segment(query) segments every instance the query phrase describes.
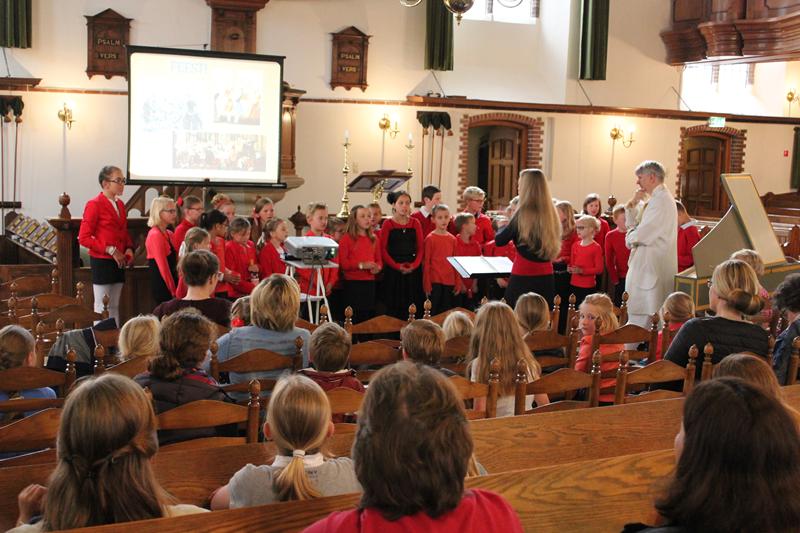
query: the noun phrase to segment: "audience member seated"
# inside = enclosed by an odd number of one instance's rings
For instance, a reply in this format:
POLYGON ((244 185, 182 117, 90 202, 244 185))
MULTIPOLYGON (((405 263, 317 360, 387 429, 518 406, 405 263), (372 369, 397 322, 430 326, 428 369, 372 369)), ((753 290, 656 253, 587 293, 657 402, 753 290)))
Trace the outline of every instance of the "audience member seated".
POLYGON ((624 532, 631 533, 638 531, 672 533, 705 532, 787 532, 800 530, 800 500, 796 496, 800 490, 800 435, 796 424, 781 402, 760 387, 737 378, 725 377, 698 384, 685 402, 681 430, 675 440, 676 470, 663 495, 656 500, 655 507, 660 515, 660 527, 651 528, 639 524, 626 526, 624 532))
MULTIPOLYGON (((149 372, 138 375, 135 379, 142 387, 150 390, 157 414, 197 400, 231 401, 214 379, 209 376, 200 368, 215 337, 215 328, 209 320, 193 309, 184 309, 170 315, 164 319, 159 337, 160 352, 158 356, 151 360, 148 366, 149 372)), ((235 429, 225 427, 224 429, 208 428, 159 431, 159 442, 163 445, 196 438, 220 436, 235 436, 235 429)))
POLYGON ((154 309, 153 314, 160 318, 187 307, 193 307, 214 322, 224 327, 230 327, 230 314, 231 302, 225 299, 214 297, 218 281, 219 263, 218 258, 211 252, 207 250, 196 250, 187 254, 181 259, 179 267, 187 286, 187 295, 181 299, 175 299, 162 303, 154 309))
POLYGON ((782 402, 796 421, 800 422, 800 413, 785 401, 782 390, 772 369, 766 361, 750 354, 741 353, 732 354, 727 357, 714 368, 713 377, 736 377, 761 387, 772 396, 782 402))
MULTIPOLYGON (((8 325, 0 329, 0 371, 24 366, 33 367, 36 361, 35 346, 35 340, 31 333, 23 327, 15 325, 8 325)), ((48 387, 23 390, 14 392, 0 391, 0 403, 15 398, 28 399, 54 399, 56 395, 54 390, 48 387)), ((0 413, 0 424, 10 421, 5 413, 0 413)), ((29 416, 33 411, 24 415, 29 416)))
POLYGON ((231 327, 242 327, 251 325, 250 295, 246 296, 242 296, 234 301, 231 308, 231 327))
MULTIPOLYGON (((65 356, 69 349, 74 350, 76 355, 76 374, 78 378, 93 374, 94 367, 95 331, 108 331, 118 329, 114 317, 97 322, 90 327, 65 331, 61 336, 56 338, 48 353, 45 364, 45 368, 56 371, 65 372, 67 363, 65 356)), ((111 355, 108 350, 106 356, 111 355)))
MULTIPOLYGON (((300 305, 300 292, 297 283, 290 277, 280 274, 274 274, 259 283, 254 289, 250 300, 252 325, 233 329, 218 340, 218 361, 223 362, 251 349, 266 349, 287 356, 293 356, 296 350, 295 341, 298 336, 303 340, 302 357, 302 368, 308 367, 308 348, 310 337, 308 330, 295 327, 300 305)), ((253 379, 274 379, 280 376, 281 370, 245 373, 229 372, 230 384, 247 383, 253 379)), ((233 396, 238 399, 245 399, 248 395, 234 392, 233 396)))
POLYGON ((462 311, 454 311, 447 315, 442 325, 446 340, 459 337, 471 335, 474 326, 470 317, 462 311))
POLYGON ((445 335, 441 327, 429 320, 415 320, 401 330, 402 354, 404 359, 435 368, 448 377, 456 375, 456 373, 439 365, 445 351, 445 335))
MULTIPOLYGON (((575 369, 590 374, 592 365, 592 350, 593 336, 597 334, 604 335, 612 332, 619 327, 611 299, 606 294, 596 293, 587 296, 579 309, 579 327, 582 335, 575 369)), ((617 382, 614 376, 601 379, 601 392, 598 398, 602 404, 611 404, 614 400, 614 390, 608 391, 608 388, 613 388, 617 382)), ((600 344, 599 349, 601 356, 615 356, 625 349, 624 344, 600 344)), ((600 364, 601 373, 611 373, 617 368, 619 363, 617 357, 607 357, 600 364)))
MULTIPOLYGON (((765 274, 765 267, 762 259, 760 255, 757 251, 750 249, 741 249, 731 255, 730 259, 737 259, 743 261, 752 267, 759 279, 765 274)), ((759 280, 758 287, 758 295, 763 301, 763 307, 759 317, 761 325, 764 329, 769 330, 773 311, 769 292, 761 285, 759 280)))
MULTIPOLYGON (((120 331, 118 342, 119 348, 119 362, 123 362, 141 357, 154 357, 158 355, 159 347, 158 343, 161 324, 158 319, 152 315, 141 315, 130 319, 125 323, 120 331)), ((105 364, 109 364, 108 359, 105 364)))
MULTIPOLYGON (((360 381, 355 378, 355 371, 349 368, 349 356, 351 348, 351 339, 345 329, 335 323, 327 322, 317 327, 310 336, 309 357, 313 368, 302 369, 303 374, 319 385, 325 392, 338 387, 350 388, 359 392, 364 392, 364 388, 360 381)), ((337 422, 343 420, 333 420, 337 422)))
POLYGON ((334 430, 328 399, 321 387, 305 376, 294 374, 280 379, 271 396, 266 421, 263 428, 265 437, 274 440, 278 453, 271 465, 247 465, 236 473, 226 485, 216 491, 211 500, 211 509, 238 508, 291 500, 308 500, 321 497, 358 492, 362 490, 356 477, 352 460, 348 457, 327 458, 323 452, 323 446, 334 430))
POLYGON ((532 332, 547 330, 550 326, 550 320, 551 316, 547 301, 540 295, 531 292, 522 295, 518 299, 514 309, 515 315, 523 336, 532 332))
MULTIPOLYGON (((759 287, 756 275, 752 268, 741 260, 728 260, 715 267, 709 287, 709 306, 716 316, 691 319, 682 326, 673 340, 664 358, 682 366, 688 364, 688 351, 692 345, 697 345, 702 358, 703 348, 706 343, 711 343, 714 350, 712 363, 717 364, 729 354, 739 352, 749 352, 766 357, 769 351, 768 340, 768 333, 760 327, 746 321, 745 316, 752 316, 760 311, 763 303, 757 293, 759 287)), ((700 381, 702 370, 702 361, 697 361, 696 370, 696 380, 700 381)), ((672 388, 681 387, 681 383, 667 385, 672 388)))
POLYGON ((67 397, 61 418, 57 447, 58 461, 46 487, 31 484, 19 494, 19 526, 11 531, 15 533, 29 533, 77 528, 199 513, 208 511, 192 505, 175 505, 157 481, 150 462, 158 450, 155 415, 146 393, 129 378, 111 373, 96 378, 88 378, 67 397), (34 517, 41 517, 41 521, 31 524, 34 517))
MULTIPOLYGON (((541 376, 541 367, 525 344, 512 309, 507 304, 495 301, 482 305, 477 313, 475 326, 471 339, 467 362, 467 374, 471 381, 488 384, 491 360, 497 358, 500 362, 499 393, 496 417, 513 416, 516 372, 518 361, 524 360, 529 370, 528 382, 535 380, 541 376)), ((526 408, 530 408, 532 400, 539 406, 546 405, 549 401, 547 394, 537 394, 526 397, 526 408)), ((485 399, 476 399, 475 410, 485 410, 485 399)))
MULTIPOLYGON (((666 299, 660 311, 660 315, 663 321, 668 314, 669 318, 667 326, 673 339, 677 332, 683 325, 687 321, 694 318, 695 312, 694 302, 689 295, 683 292, 678 291, 670 294, 666 299)), ((663 331, 658 331, 658 337, 656 349, 656 360, 663 359, 662 348, 663 331)))
POLYGON ((307 528, 308 533, 372 531, 391 532, 456 531, 461 533, 522 532, 522 526, 513 509, 501 496, 481 489, 464 490, 464 482, 473 453, 473 444, 463 406, 453 385, 439 372, 424 365, 401 362, 379 371, 371 382, 359 418, 357 435, 352 454, 358 480, 364 489, 359 508, 335 513, 307 528))
POLYGON ((776 289, 774 295, 774 302, 778 311, 785 314, 788 325, 778 337, 774 348, 772 365, 779 383, 785 386, 788 382, 788 371, 792 348, 792 343, 795 337, 800 336, 800 296, 800 274, 793 274, 786 277, 782 283, 776 289))

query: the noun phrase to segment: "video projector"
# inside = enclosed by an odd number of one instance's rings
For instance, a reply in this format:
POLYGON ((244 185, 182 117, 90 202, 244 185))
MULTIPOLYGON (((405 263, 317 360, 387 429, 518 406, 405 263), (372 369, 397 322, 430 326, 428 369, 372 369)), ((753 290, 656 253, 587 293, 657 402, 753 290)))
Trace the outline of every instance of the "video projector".
POLYGON ((323 265, 329 260, 337 256, 338 248, 338 243, 330 238, 324 237, 310 236, 312 237, 288 237, 284 243, 287 251, 288 255, 308 265, 323 265))

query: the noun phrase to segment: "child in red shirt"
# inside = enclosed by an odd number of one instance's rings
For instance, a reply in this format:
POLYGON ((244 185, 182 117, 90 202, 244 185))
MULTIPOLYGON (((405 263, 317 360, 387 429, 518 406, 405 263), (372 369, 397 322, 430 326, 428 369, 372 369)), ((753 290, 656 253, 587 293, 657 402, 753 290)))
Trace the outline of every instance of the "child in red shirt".
POLYGON ((608 222, 602 218, 602 204, 599 195, 595 193, 590 193, 585 199, 583 205, 583 214, 587 214, 592 216, 598 220, 600 226, 598 230, 595 234, 594 239, 601 247, 601 252, 604 248, 604 244, 606 236, 610 228, 608 222))
MULTIPOLYGON (((495 235, 490 217, 482 213, 483 206, 485 199, 485 192, 477 186, 470 186, 465 189, 463 196, 465 207, 465 213, 474 215, 476 228, 474 238, 480 246, 494 239, 495 235)), ((460 231, 455 228, 456 235, 460 231)))
MULTIPOLYGON (((185 252, 182 257, 191 252, 200 249, 211 251, 211 238, 207 231, 199 227, 189 228, 185 235, 184 241, 181 247, 185 252)), ((186 297, 188 289, 182 274, 180 272, 178 284, 175 295, 177 299, 182 299, 186 297)))
POLYGON ((447 231, 451 216, 448 205, 438 204, 432 208, 431 215, 436 228, 427 235, 424 242, 423 263, 423 290, 432 303, 432 313, 435 315, 455 307, 456 284, 458 276, 447 258, 456 255, 456 244, 457 238, 447 231))
POLYGON ((177 204, 181 207, 182 219, 173 232, 173 246, 182 256, 181 245, 183 244, 185 236, 189 229, 197 226, 200 216, 203 212, 203 205, 201 200, 194 196, 189 195, 178 199, 177 204))
POLYGON ((373 316, 376 302, 376 276, 382 269, 382 259, 377 240, 372 233, 372 226, 370 212, 368 208, 362 205, 356 205, 351 209, 345 232, 339 242, 339 259, 345 286, 344 297, 345 306, 350 306, 353 310, 353 322, 358 323, 367 320, 373 316))
POLYGON ((586 296, 596 291, 596 276, 603 272, 603 256, 601 246, 594 240, 594 236, 600 225, 596 218, 590 215, 582 215, 576 223, 577 233, 581 240, 573 244, 568 269, 571 275, 570 284, 570 290, 576 297, 576 306, 580 304, 586 296))
POLYGON ((692 249, 701 239, 695 220, 691 219, 682 203, 676 200, 678 229, 677 242, 678 266, 678 273, 694 265, 692 249))
POLYGON ((273 274, 285 274, 286 270, 285 258, 286 254, 284 243, 288 236, 288 229, 284 220, 279 218, 273 218, 265 224, 264 231, 267 241, 262 248, 258 255, 259 271, 261 279, 266 278, 273 274))
POLYGON ((222 280, 217 284, 215 296, 223 298, 229 298, 229 293, 232 289, 230 283, 239 283, 242 277, 236 272, 226 268, 225 236, 226 237, 229 225, 227 216, 217 209, 213 209, 201 214, 199 222, 199 226, 207 231, 211 238, 211 250, 218 258, 220 265, 220 272, 222 275, 222 280))
MULTIPOLYGON (((314 236, 332 238, 330 234, 326 233, 328 222, 328 210, 326 204, 322 203, 311 203, 306 213, 306 219, 310 228, 304 236, 314 236)), ((307 268, 298 268, 296 276, 302 294, 316 295, 317 291, 316 279, 316 273, 313 269, 307 268)), ((338 278, 338 269, 334 268, 322 268, 322 278, 326 295, 330 295, 333 288, 338 278)), ((301 306, 301 312, 307 307, 301 306)))
MULTIPOLYGON (((570 288, 570 274, 567 269, 571 258, 573 244, 579 241, 575 227, 575 215, 574 210, 570 202, 566 201, 560 201, 556 203, 556 210, 560 219, 562 230, 562 241, 561 250, 558 257, 553 263, 555 290, 556 294, 560 296, 563 308, 566 309, 571 291, 570 288)), ((567 319, 567 312, 561 312, 559 316, 558 332, 563 333, 568 327, 566 323, 567 319)))
POLYGON ((625 243, 625 237, 627 229, 625 225, 625 210, 624 205, 619 205, 614 208, 613 213, 614 221, 617 227, 613 230, 609 231, 605 238, 605 256, 606 268, 609 274, 610 282, 615 285, 614 292, 614 304, 618 306, 621 305, 622 295, 625 290, 625 282, 628 269, 628 263, 630 252, 625 243))
MULTIPOLYGON (((597 293, 586 296, 579 309, 579 325, 582 337, 575 369, 590 374, 592 363, 592 336, 597 333, 604 335, 613 331, 619 327, 611 300, 606 294, 597 293), (599 321, 599 331, 596 330, 599 321)), ((615 377, 601 379, 600 403, 613 404, 614 398, 615 377)), ((601 344, 599 348, 600 356, 611 356, 625 349, 624 344, 601 344)), ((607 361, 601 362, 600 367, 601 372, 611 372, 619 366, 618 358, 609 357, 607 361)))
POLYGON ((436 227, 433 217, 433 208, 437 205, 441 204, 441 190, 437 187, 433 185, 427 185, 422 190, 422 198, 423 206, 411 215, 419 221, 421 225, 423 233, 423 237, 427 237, 436 227))
POLYGON ((383 215, 380 203, 378 202, 373 202, 368 205, 370 212, 371 222, 373 230, 373 234, 380 240, 380 233, 381 227, 383 220, 383 215))
MULTIPOLYGON (((695 313, 694 303, 689 295, 683 292, 678 291, 670 294, 666 299, 660 311, 661 319, 665 321, 670 332, 670 338, 674 338, 678 331, 684 323, 694 317, 695 313)), ((663 330, 658 331, 658 338, 656 348, 656 360, 661 360, 666 347, 662 346, 663 342, 663 330)))
MULTIPOLYGON (((481 245, 475 237, 478 230, 475 217, 470 213, 465 212, 456 215, 454 223, 458 236, 456 240, 455 253, 456 256, 482 256, 481 245)), ((480 298, 477 292, 477 286, 474 279, 464 279, 456 275, 456 285, 455 290, 460 296, 458 306, 472 310, 477 306, 480 298)))
POLYGON ((235 217, 230 224, 230 232, 231 240, 227 241, 225 245, 226 266, 240 275, 239 283, 231 283, 230 297, 236 298, 250 294, 259 280, 259 267, 257 261, 255 244, 250 239, 250 223, 245 217, 235 217))

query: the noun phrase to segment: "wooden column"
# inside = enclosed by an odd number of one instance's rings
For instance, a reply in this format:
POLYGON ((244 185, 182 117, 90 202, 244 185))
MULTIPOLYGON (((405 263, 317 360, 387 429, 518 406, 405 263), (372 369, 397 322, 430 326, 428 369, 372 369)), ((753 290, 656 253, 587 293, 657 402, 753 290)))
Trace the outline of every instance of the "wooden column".
POLYGON ((216 51, 246 53, 256 53, 257 24, 256 20, 257 12, 265 7, 269 0, 205 0, 212 10, 211 50, 216 51))
POLYGON ((74 280, 73 269, 79 265, 76 256, 77 236, 80 225, 80 219, 74 220, 68 208, 70 201, 70 196, 65 193, 58 198, 61 209, 58 218, 47 219, 49 223, 56 229, 57 235, 57 267, 59 272, 58 281, 59 285, 58 289, 60 294, 69 296, 73 295, 74 280))
POLYGON ((289 84, 284 82, 283 89, 281 139, 281 147, 280 166, 282 179, 289 177, 293 178, 297 176, 295 162, 296 134, 296 109, 301 97, 306 93, 306 91, 289 87, 289 84))

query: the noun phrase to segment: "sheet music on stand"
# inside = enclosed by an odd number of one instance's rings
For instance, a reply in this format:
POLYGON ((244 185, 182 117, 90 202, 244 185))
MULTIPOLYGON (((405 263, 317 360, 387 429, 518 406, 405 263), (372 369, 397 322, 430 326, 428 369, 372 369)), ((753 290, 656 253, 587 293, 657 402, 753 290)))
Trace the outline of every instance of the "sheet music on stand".
POLYGON ((474 256, 455 256, 447 258, 448 262, 454 267, 456 271, 462 278, 467 279, 507 277, 510 276, 513 263, 509 258, 502 256, 496 257, 474 256))

